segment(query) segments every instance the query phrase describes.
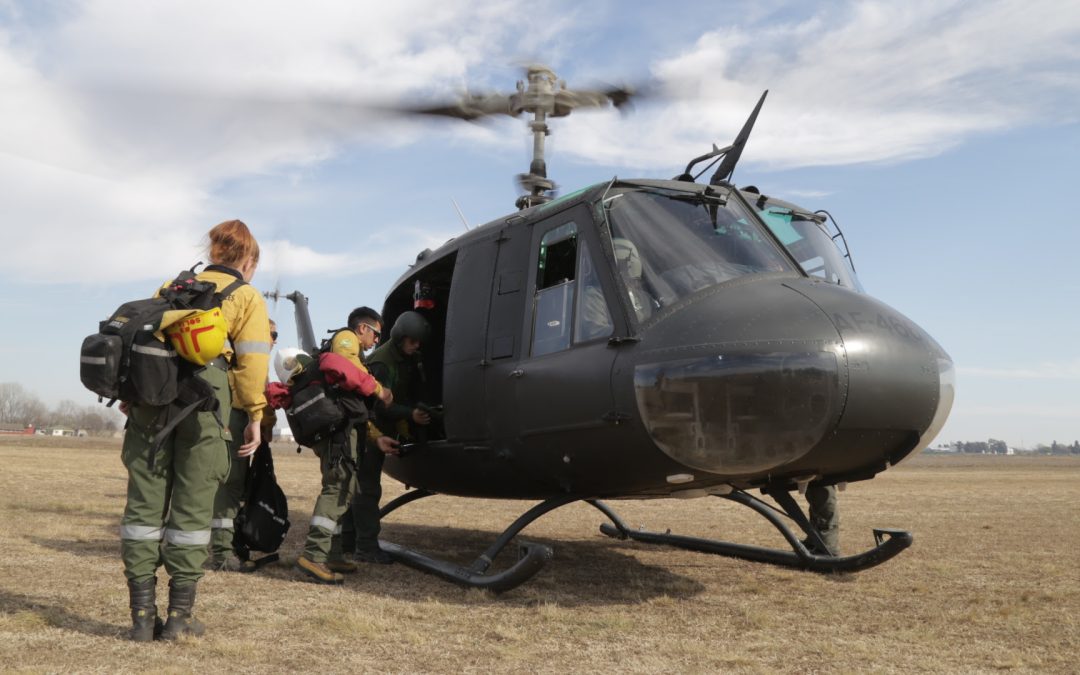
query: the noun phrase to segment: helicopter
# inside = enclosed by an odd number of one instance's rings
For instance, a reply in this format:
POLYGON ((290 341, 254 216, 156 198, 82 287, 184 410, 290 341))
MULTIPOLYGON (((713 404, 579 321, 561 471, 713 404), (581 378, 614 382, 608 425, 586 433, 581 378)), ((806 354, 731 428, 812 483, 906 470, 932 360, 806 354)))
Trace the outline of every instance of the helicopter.
MULTIPOLYGON (((521 541, 517 560, 504 570, 491 571, 492 561, 530 522, 563 506, 582 501, 604 514, 603 535, 821 572, 857 572, 885 562, 913 544, 909 531, 875 528, 873 548, 849 556, 823 554, 822 538, 792 496, 810 484, 843 486, 871 478, 926 448, 946 422, 955 393, 952 359, 925 330, 861 288, 843 233, 826 211, 815 212, 729 181, 767 95, 763 94, 732 144, 695 157, 673 180, 613 178, 558 197, 545 169, 544 144, 549 120, 586 107, 623 106, 635 96, 634 89, 571 90, 546 66, 532 66, 513 94, 470 96, 437 105, 410 107, 407 112, 472 120, 489 115, 530 115, 534 153, 514 213, 474 228, 433 250, 424 249, 386 295, 382 315, 387 326, 405 311, 421 311, 433 328, 423 347, 428 405, 441 410, 441 422, 428 438, 385 460, 384 471, 409 489, 382 507, 382 517, 429 495, 537 501, 467 567, 383 540, 380 546, 399 562, 463 586, 507 591, 531 579, 554 555, 550 545, 521 541), (613 500, 716 496, 750 508, 779 530, 790 550, 629 528, 607 502, 613 500), (718 163, 708 183, 696 180, 718 163)), ((305 296, 293 292, 301 346, 316 348, 305 296)))

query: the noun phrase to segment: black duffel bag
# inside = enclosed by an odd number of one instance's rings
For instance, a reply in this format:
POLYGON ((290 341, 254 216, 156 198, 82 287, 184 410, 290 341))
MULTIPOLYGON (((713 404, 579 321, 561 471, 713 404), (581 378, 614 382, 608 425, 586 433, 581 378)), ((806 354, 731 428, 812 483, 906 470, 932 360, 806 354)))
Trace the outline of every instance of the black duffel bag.
MULTIPOLYGON (((272 454, 268 441, 264 439, 254 455, 247 479, 244 504, 234 520, 234 548, 241 559, 249 559, 251 550, 274 554, 280 548, 290 527, 287 498, 276 480, 272 454)), ((255 564, 260 565, 278 559, 276 555, 260 558, 255 564)))

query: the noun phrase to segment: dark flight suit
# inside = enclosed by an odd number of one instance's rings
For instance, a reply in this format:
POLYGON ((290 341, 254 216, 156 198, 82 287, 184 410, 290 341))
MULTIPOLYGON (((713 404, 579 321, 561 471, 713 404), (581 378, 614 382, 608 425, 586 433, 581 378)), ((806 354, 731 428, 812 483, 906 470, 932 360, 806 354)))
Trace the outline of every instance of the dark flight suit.
POLYGON ((807 488, 805 495, 809 508, 809 521, 820 533, 825 544, 833 555, 839 555, 839 529, 840 523, 837 505, 837 489, 835 485, 822 486, 812 482, 807 488))
MULTIPOLYGON (((369 371, 384 386, 393 392, 393 402, 389 407, 380 405, 376 407, 376 424, 383 434, 404 441, 416 440, 417 427, 411 423, 412 411, 420 401, 423 379, 419 352, 406 357, 395 342, 388 342, 375 349, 366 361, 369 371)), ((358 491, 354 498, 351 513, 357 551, 373 551, 378 549, 378 536, 380 532, 379 505, 381 498, 381 476, 385 455, 373 443, 369 443, 358 467, 358 491)), ((349 523, 347 519, 343 524, 343 538, 348 542, 349 523)))

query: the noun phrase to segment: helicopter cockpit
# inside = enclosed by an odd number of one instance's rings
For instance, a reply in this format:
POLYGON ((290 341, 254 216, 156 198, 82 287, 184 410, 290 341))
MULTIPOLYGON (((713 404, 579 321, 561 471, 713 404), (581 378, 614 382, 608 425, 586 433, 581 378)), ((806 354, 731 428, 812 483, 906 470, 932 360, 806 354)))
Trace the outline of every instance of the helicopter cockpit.
POLYGON ((704 289, 741 277, 758 274, 794 272, 794 267, 775 243, 739 202, 722 198, 669 190, 633 188, 615 188, 603 201, 603 211, 610 233, 619 274, 638 322, 646 321, 653 315, 704 289))

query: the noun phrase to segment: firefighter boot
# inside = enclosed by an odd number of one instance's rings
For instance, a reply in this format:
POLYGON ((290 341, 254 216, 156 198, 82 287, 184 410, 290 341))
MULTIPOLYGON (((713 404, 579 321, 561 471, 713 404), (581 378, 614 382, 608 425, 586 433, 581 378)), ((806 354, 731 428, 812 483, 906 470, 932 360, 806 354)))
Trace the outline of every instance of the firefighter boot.
POLYGON ((196 594, 196 583, 181 587, 177 587, 174 581, 170 580, 168 617, 161 636, 162 640, 174 640, 183 634, 198 637, 204 634, 205 625, 191 614, 196 594))
POLYGON ((140 583, 128 580, 129 598, 129 604, 131 611, 132 627, 129 633, 129 638, 134 641, 142 642, 151 641, 161 635, 163 624, 157 615, 156 604, 156 577, 140 583))

